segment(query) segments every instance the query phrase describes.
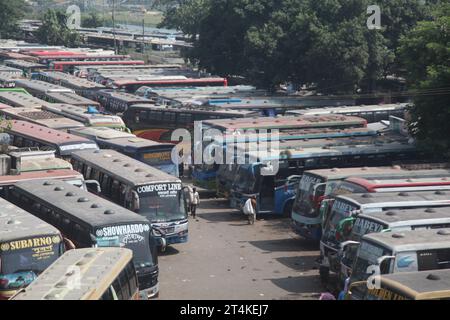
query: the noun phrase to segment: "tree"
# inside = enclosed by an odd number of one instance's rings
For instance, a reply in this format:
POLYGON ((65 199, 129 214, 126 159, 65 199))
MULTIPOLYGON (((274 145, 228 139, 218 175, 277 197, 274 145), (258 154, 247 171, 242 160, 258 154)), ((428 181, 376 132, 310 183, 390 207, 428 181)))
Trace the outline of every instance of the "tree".
POLYGON ((63 45, 69 47, 74 47, 78 45, 80 41, 79 38, 78 33, 69 29, 67 26, 67 15, 60 11, 56 11, 50 8, 44 15, 42 21, 42 25, 37 31, 36 36, 40 42, 50 45, 63 45))
POLYGON ((411 111, 411 120, 409 126, 410 131, 422 145, 440 154, 450 156, 450 107, 450 4, 443 4, 434 12, 432 20, 420 22, 417 27, 400 40, 401 45, 399 52, 403 62, 409 84, 418 92, 414 100, 414 106, 411 111))
POLYGON ((415 26, 418 20, 429 16, 430 3, 419 0, 408 1, 408 6, 402 5, 405 0, 381 0, 383 30, 369 30, 366 25, 367 15, 367 8, 372 2, 367 0, 180 0, 178 5, 171 8, 166 15, 162 25, 168 27, 177 28, 190 35, 195 46, 187 56, 206 70, 223 76, 232 75, 244 76, 255 84, 270 88, 287 81, 299 84, 314 84, 323 92, 352 92, 363 84, 369 91, 374 90, 376 81, 386 75, 391 74, 397 70, 395 62, 399 37, 415 26))
POLYGON ((104 23, 103 19, 96 13, 95 12, 91 12, 89 15, 82 20, 82 26, 86 28, 95 28, 102 27, 104 23))
POLYGON ((25 11, 26 6, 24 0, 16 0, 12 1, 8 0, 0 0, 0 38, 3 37, 11 38, 17 35, 18 28, 17 27, 17 21, 22 18, 23 18, 25 11))

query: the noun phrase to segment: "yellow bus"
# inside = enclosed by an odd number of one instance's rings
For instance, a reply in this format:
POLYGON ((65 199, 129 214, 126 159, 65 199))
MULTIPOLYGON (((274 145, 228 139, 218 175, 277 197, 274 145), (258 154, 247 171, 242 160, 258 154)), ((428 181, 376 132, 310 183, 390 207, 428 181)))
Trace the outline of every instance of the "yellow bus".
POLYGON ((139 300, 139 294, 137 277, 133 262, 133 254, 130 249, 122 248, 114 248, 97 248, 77 249, 68 251, 56 261, 29 286, 25 289, 18 292, 11 300, 139 300))
POLYGON ((399 273, 383 275, 379 276, 379 287, 368 290, 367 281, 356 282, 350 286, 347 296, 347 300, 355 300, 359 298, 363 300, 450 300, 450 269, 439 270, 412 272, 399 273), (352 295, 353 290, 365 293, 362 295, 352 295))

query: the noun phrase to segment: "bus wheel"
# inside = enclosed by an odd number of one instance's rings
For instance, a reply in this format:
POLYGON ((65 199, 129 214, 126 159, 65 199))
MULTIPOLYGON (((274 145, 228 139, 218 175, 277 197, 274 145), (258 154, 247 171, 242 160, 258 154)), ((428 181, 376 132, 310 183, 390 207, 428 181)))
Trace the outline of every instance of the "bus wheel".
POLYGON ((288 218, 292 217, 291 216, 292 209, 293 205, 293 201, 289 201, 284 207, 283 213, 283 217, 288 218))
POLYGON ((329 279, 330 271, 328 267, 320 266, 319 268, 319 272, 321 281, 324 285, 328 283, 329 279))

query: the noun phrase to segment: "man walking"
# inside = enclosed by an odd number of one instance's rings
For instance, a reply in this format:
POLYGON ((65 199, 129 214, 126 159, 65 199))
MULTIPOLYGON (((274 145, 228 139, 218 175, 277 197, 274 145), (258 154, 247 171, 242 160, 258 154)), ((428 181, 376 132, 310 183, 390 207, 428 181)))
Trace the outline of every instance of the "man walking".
POLYGON ((196 211, 197 207, 200 203, 200 198, 196 188, 193 188, 192 191, 191 198, 190 196, 191 202, 191 213, 193 218, 195 219, 196 217, 196 211))

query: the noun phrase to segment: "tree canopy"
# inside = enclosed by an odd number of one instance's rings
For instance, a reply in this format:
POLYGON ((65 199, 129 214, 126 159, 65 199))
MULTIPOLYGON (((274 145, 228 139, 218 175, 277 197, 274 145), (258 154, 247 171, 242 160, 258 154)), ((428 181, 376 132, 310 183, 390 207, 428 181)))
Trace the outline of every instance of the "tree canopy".
POLYGON ((434 12, 432 20, 420 22, 418 26, 400 40, 401 46, 399 50, 399 54, 406 71, 408 81, 411 87, 416 91, 416 95, 411 113, 410 131, 422 144, 440 154, 450 155, 450 106, 450 4, 444 4, 434 12))
POLYGON ((188 57, 198 63, 200 67, 222 76, 233 75, 243 76, 257 84, 268 87, 287 81, 299 84, 314 84, 323 92, 351 92, 364 85, 370 92, 378 78, 397 71, 396 51, 400 37, 416 25, 417 21, 429 18, 432 5, 438 1, 409 0, 405 6, 405 0, 381 0, 377 1, 381 9, 382 30, 369 30, 366 23, 368 18, 367 9, 373 2, 365 0, 187 0, 167 12, 163 25, 169 27, 176 27, 192 37, 195 44, 188 57))
POLYGON ((79 37, 77 33, 71 30, 67 26, 67 15, 63 12, 50 9, 44 15, 42 21, 42 26, 37 30, 36 36, 40 42, 50 45, 63 45, 69 47, 73 47, 79 45, 79 37))
POLYGON ((11 38, 17 35, 18 28, 17 27, 17 21, 23 17, 25 12, 24 8, 26 7, 24 0, 16 0, 12 1, 8 0, 0 0, 0 38, 11 38))

